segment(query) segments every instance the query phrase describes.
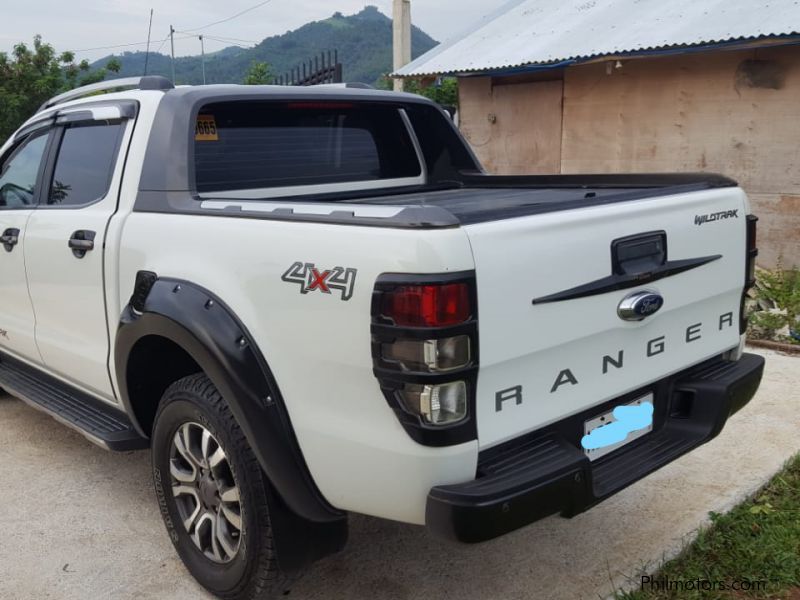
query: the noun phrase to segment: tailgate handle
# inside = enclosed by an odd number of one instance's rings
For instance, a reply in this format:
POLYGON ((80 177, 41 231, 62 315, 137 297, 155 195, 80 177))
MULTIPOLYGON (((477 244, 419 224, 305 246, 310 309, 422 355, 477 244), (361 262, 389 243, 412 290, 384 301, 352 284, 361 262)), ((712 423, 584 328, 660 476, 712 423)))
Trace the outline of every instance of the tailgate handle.
POLYGON ((617 275, 634 275, 653 272, 657 270, 667 262, 667 244, 666 231, 657 231, 630 236, 614 240, 611 245, 612 263, 613 273, 617 275))
POLYGON ((666 231, 655 231, 616 239, 611 244, 612 274, 608 276, 555 293, 533 299, 531 304, 536 305, 588 297, 615 291, 636 288, 661 279, 697 268, 723 258, 720 254, 693 258, 668 261, 666 231))

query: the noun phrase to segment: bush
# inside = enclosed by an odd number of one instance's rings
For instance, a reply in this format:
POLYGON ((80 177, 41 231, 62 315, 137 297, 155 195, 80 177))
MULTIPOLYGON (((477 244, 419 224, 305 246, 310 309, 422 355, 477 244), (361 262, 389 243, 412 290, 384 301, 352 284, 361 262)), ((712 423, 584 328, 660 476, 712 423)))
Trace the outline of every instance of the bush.
POLYGON ((780 259, 778 266, 774 271, 757 268, 756 273, 756 284, 750 293, 749 307, 750 337, 775 340, 800 344, 800 272, 796 268, 784 271, 780 259))

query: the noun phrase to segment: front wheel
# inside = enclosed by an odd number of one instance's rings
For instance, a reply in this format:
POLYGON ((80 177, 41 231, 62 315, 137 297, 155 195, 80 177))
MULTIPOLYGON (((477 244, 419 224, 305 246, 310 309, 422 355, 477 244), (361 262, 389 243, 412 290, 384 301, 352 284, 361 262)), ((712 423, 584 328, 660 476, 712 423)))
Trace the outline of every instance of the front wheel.
POLYGON ((179 555, 194 578, 205 588, 219 597, 232 600, 264 598, 282 590, 288 581, 278 568, 274 548, 267 499, 266 481, 261 468, 223 398, 204 373, 182 378, 164 392, 156 418, 152 439, 152 456, 155 490, 168 533, 179 555))

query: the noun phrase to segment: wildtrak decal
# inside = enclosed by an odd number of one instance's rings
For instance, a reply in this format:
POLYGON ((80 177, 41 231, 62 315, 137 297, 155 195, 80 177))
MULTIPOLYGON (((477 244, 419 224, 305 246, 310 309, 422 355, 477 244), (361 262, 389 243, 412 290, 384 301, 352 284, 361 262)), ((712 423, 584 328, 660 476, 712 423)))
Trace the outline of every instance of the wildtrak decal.
POLYGON ((304 295, 316 291, 326 294, 332 294, 332 289, 341 292, 341 300, 347 301, 352 298, 358 269, 337 266, 327 270, 322 270, 316 267, 314 263, 305 263, 297 261, 280 277, 284 282, 293 283, 300 285, 300 293, 304 295))
POLYGON ((734 210, 724 211, 702 215, 697 215, 694 221, 695 225, 700 226, 706 223, 732 218, 738 218, 738 209, 734 210))
POLYGON ((7 339, 9 339, 8 333, 6 330, 2 329, 0 329, 0 337, 7 339))
MULTIPOLYGON (((523 386, 519 385, 496 392, 495 397, 495 406, 496 412, 501 412, 505 407, 513 405, 520 405, 524 402, 523 386)), ((564 386, 570 387, 580 385, 580 380, 571 366, 559 371, 555 376, 549 394, 556 394, 564 386)), ((625 350, 619 350, 602 356, 600 363, 602 375, 608 375, 612 368, 618 370, 624 369, 625 361, 625 350)), ((665 353, 667 349, 667 335, 661 335, 648 340, 644 347, 645 358, 650 359, 665 353)), ((703 336, 703 322, 692 324, 686 327, 682 337, 685 345, 701 340, 703 336)), ((717 325, 718 332, 734 326, 734 312, 728 312, 720 315, 717 325)))

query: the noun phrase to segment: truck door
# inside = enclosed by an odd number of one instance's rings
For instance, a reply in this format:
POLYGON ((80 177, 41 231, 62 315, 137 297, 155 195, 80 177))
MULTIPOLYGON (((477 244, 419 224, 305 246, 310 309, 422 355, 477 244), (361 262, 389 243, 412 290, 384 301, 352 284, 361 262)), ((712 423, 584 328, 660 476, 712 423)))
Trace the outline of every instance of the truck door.
POLYGON ((126 111, 116 107, 76 108, 58 118, 44 176, 47 187, 36 210, 29 220, 25 243, 25 257, 29 288, 36 319, 35 338, 44 363, 49 370, 89 391, 113 401, 114 393, 107 366, 109 351, 109 330, 106 317, 104 274, 104 251, 108 222, 117 209, 125 152, 132 128, 126 111))
POLYGON ((31 134, 11 147, 0 159, 0 349, 21 358, 41 362, 34 336, 35 320, 27 285, 23 247, 23 242, 29 220, 39 192, 40 173, 49 136, 47 131, 39 131, 31 134))

